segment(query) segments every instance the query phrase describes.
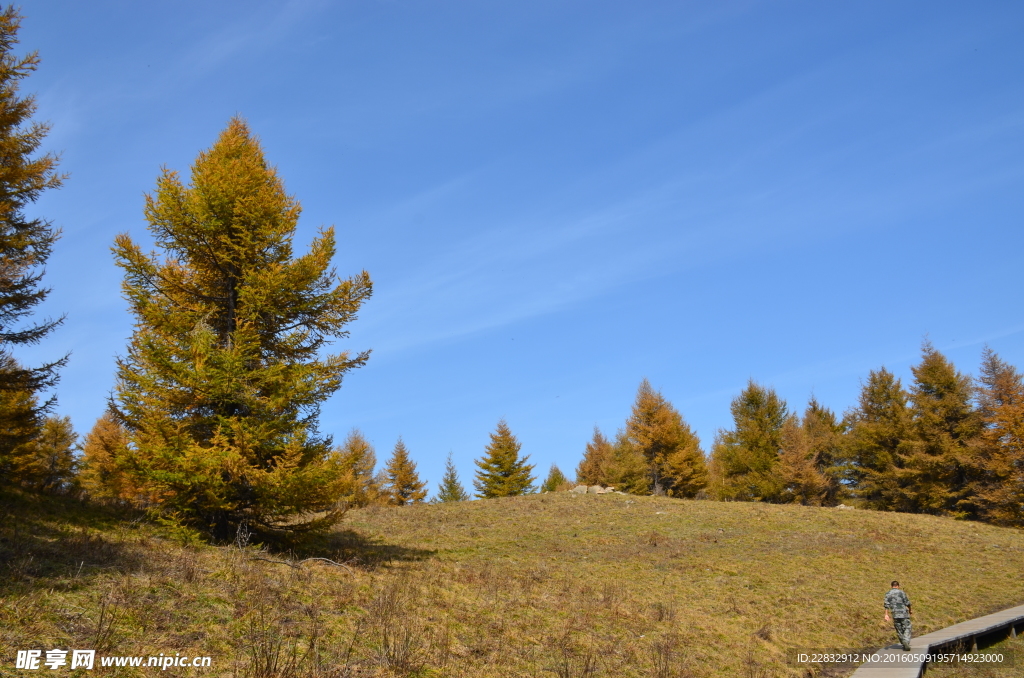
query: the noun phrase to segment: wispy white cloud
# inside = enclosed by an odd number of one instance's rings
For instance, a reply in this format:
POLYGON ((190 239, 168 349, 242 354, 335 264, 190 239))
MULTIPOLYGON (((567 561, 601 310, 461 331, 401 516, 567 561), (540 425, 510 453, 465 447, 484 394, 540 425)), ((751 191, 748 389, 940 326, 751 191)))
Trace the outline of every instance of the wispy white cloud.
MULTIPOLYGON (((278 49, 315 16, 329 6, 326 0, 289 0, 283 3, 250 4, 247 11, 232 13, 224 24, 205 33, 198 33, 191 45, 179 51, 168 51, 169 58, 161 60, 161 53, 123 53, 116 62, 105 63, 106 71, 95 68, 102 60, 90 62, 54 82, 39 95, 40 110, 44 117, 54 122, 50 143, 63 144, 76 137, 99 117, 106 119, 134 111, 135 106, 173 97, 189 83, 209 77, 234 61, 278 49)), ((139 50, 141 44, 125 41, 139 50)))
MULTIPOLYGON (((790 167, 757 183, 744 176, 752 163, 760 163, 801 133, 797 127, 780 129, 776 134, 702 165, 700 171, 678 172, 652 186, 632 188, 625 194, 607 196, 599 206, 577 211, 564 203, 567 193, 597 191, 634 172, 644 173, 666 153, 678 152, 697 138, 721 136, 758 108, 752 103, 685 129, 656 149, 650 148, 592 174, 549 199, 546 207, 511 219, 429 253, 429 258, 380 284, 374 302, 374 319, 362 329, 381 336, 380 351, 396 352, 454 340, 558 310, 638 280, 714 264, 805 242, 805 238, 832 239, 935 209, 936 198, 933 181, 919 174, 897 183, 875 181, 849 192, 821 164, 790 167), (733 185, 746 184, 746 191, 735 192, 733 185)), ((394 208, 387 219, 421 210, 430 202, 447 203, 473 191, 478 174, 470 173, 439 185, 394 208)), ((801 367, 801 380, 812 373, 848 374, 842 358, 828 364, 801 367)), ((975 133, 997 136, 1015 129, 1010 121, 990 121, 975 133)), ((823 163, 840 167, 844 158, 826 158, 823 163)))
POLYGON ((312 16, 328 8, 329 4, 326 0, 288 0, 282 4, 270 4, 258 7, 253 11, 241 14, 240 18, 205 36, 195 45, 184 53, 172 67, 189 77, 201 76, 246 53, 261 52, 275 48, 309 20, 312 16))

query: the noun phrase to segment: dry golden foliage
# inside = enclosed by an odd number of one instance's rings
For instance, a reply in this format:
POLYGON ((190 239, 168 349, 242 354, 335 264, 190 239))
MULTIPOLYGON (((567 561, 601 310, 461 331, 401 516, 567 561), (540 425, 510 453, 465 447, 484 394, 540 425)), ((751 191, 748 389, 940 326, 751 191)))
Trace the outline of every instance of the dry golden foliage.
POLYGON ((655 492, 680 497, 693 497, 707 486, 708 479, 705 458, 698 438, 676 409, 664 397, 660 392, 654 390, 646 378, 640 383, 630 417, 626 420, 625 437, 634 449, 641 453, 647 462, 650 488, 655 492))
POLYGON ((971 473, 971 493, 965 504, 972 506, 982 519, 1001 525, 1024 526, 1024 377, 1012 366, 1004 362, 991 350, 985 349, 978 393, 979 411, 983 424, 981 434, 971 447, 966 463, 971 473))
POLYGON ((391 456, 386 465, 384 471, 387 480, 382 490, 387 497, 388 503, 400 506, 413 503, 421 502, 426 498, 427 492, 424 482, 420 481, 415 464, 409 457, 407 449, 401 437, 397 441, 391 456))
POLYGON ((592 439, 586 446, 583 457, 576 469, 576 478, 579 483, 590 485, 611 485, 610 470, 614 460, 614 448, 596 425, 595 425, 592 439))
POLYGON ((305 254, 294 256, 292 242, 301 211, 244 121, 234 117, 211 148, 199 154, 186 185, 175 171, 163 170, 155 193, 146 197, 145 215, 160 253, 147 254, 126 234, 118 235, 113 252, 124 272, 123 290, 136 321, 126 356, 119 360, 114 399, 115 413, 128 434, 133 479, 167 517, 228 540, 243 523, 265 532, 322 530, 340 518, 347 479, 344 467, 316 426, 320 404, 339 388, 345 372, 365 364, 369 353, 326 355, 328 342, 347 335, 345 329, 373 288, 366 272, 341 280, 332 267, 336 239, 332 228, 322 229, 305 254))
POLYGON ((83 443, 82 466, 79 475, 79 481, 84 491, 93 499, 117 502, 144 503, 140 490, 133 481, 133 475, 123 467, 131 461, 127 447, 128 439, 126 432, 111 412, 106 412, 96 422, 83 443))

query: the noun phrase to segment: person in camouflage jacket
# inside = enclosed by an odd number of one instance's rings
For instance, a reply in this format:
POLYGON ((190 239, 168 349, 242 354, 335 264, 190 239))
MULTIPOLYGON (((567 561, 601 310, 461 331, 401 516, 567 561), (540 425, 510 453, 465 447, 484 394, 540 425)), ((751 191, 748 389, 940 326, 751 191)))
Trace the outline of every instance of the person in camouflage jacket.
POLYGON ((900 587, 899 582, 894 580, 891 584, 891 589, 886 593, 884 601, 885 615, 885 621, 893 623, 901 644, 904 650, 910 650, 911 630, 911 604, 908 596, 900 587))

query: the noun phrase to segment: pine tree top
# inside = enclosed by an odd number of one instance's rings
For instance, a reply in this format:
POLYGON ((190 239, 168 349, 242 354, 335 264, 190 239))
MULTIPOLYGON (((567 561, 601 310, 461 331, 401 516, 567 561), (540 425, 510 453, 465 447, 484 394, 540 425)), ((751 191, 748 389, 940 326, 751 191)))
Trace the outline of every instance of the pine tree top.
POLYGON ((534 467, 525 463, 529 456, 519 457, 521 445, 512 433, 505 420, 501 418, 494 432, 490 434, 491 443, 485 448, 485 456, 475 461, 478 468, 474 485, 479 497, 488 498, 523 495, 534 491, 533 483, 535 479, 531 474, 534 467))
POLYGON ((562 486, 569 482, 563 472, 559 469, 557 465, 552 464, 547 477, 541 487, 541 491, 546 492, 552 492, 556 491, 562 486))
POLYGON ((446 463, 445 470, 442 480, 439 486, 438 493, 435 500, 439 502, 454 502, 465 501, 469 499, 469 495, 464 488, 459 480, 456 468, 453 462, 451 453, 449 453, 446 463))
POLYGON ((639 386, 630 417, 626 423, 626 434, 630 441, 652 463, 661 463, 669 455, 679 449, 686 447, 700 446, 696 435, 679 412, 660 392, 655 390, 645 377, 639 386))
POLYGON ((398 505, 404 505, 423 501, 427 494, 425 483, 420 481, 415 464, 409 457, 407 448, 400 436, 384 470, 387 480, 386 491, 389 495, 392 502, 398 505))
POLYGON ((953 364, 927 340, 922 346, 922 361, 911 368, 915 378, 910 395, 913 406, 914 418, 920 435, 926 439, 933 439, 937 436, 948 436, 957 440, 966 440, 978 433, 980 422, 974 410, 972 402, 975 391, 970 377, 957 371, 953 364))
POLYGON ((612 443, 604 436, 599 427, 595 426, 592 439, 587 444, 582 458, 576 469, 576 481, 588 485, 600 484, 604 485, 612 483, 609 476, 614 458, 614 449, 612 443))

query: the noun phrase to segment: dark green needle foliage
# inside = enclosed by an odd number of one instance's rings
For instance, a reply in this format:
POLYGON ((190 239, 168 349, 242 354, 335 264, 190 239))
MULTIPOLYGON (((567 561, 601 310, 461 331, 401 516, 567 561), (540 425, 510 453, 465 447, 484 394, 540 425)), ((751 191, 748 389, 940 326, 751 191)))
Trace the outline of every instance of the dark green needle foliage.
POLYGON ((541 487, 541 492, 554 492, 562 489, 566 489, 569 484, 568 480, 558 467, 559 466, 553 464, 550 469, 547 477, 541 487))
POLYGON ((16 448, 28 442, 42 430, 46 414, 55 402, 52 398, 41 402, 36 395, 57 383, 57 369, 67 361, 66 357, 35 367, 26 367, 13 358, 14 347, 37 344, 62 322, 63 318, 24 323, 37 305, 44 301, 50 290, 40 286, 46 262, 60 233, 48 221, 26 215, 26 208, 37 200, 45 190, 60 187, 64 177, 57 172, 58 157, 51 153, 36 155, 49 130, 48 124, 30 120, 37 107, 33 96, 18 96, 19 83, 37 68, 40 59, 34 51, 22 57, 13 54, 22 17, 12 5, 0 12, 0 392, 0 481, 20 482, 19 465, 14 459, 16 448))
POLYGON ((470 497, 459 480, 457 472, 450 453, 446 461, 445 472, 442 478, 435 501, 440 502, 458 502, 468 500, 470 497))
POLYGON ((480 498, 488 498, 516 496, 533 492, 535 479, 531 474, 534 466, 526 464, 529 456, 519 457, 521 445, 512 433, 504 419, 498 422, 495 432, 490 434, 491 443, 486 447, 484 457, 475 461, 478 468, 474 482, 474 486, 480 498))
POLYGON ((752 380, 731 405, 735 428, 721 432, 713 448, 711 470, 713 491, 719 498, 735 500, 773 500, 781 495, 783 482, 776 469, 783 442, 783 429, 789 417, 787 405, 771 388, 763 387, 752 380))

